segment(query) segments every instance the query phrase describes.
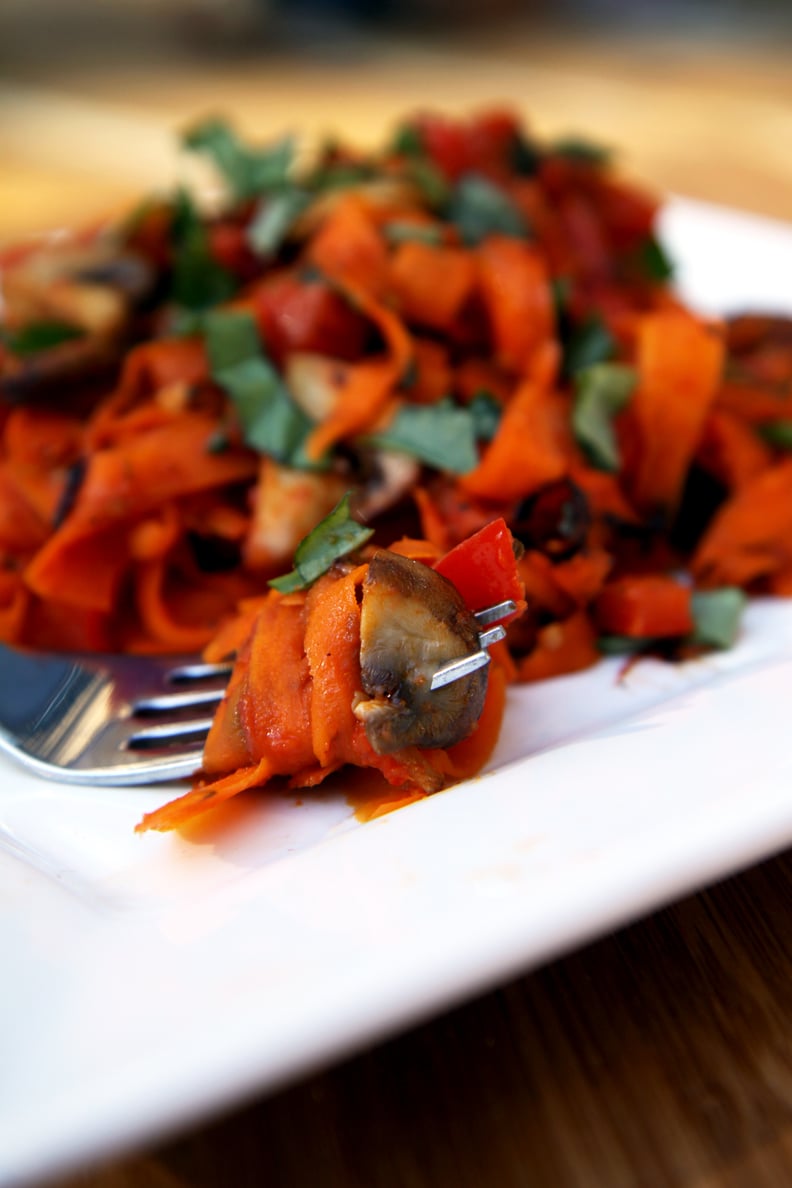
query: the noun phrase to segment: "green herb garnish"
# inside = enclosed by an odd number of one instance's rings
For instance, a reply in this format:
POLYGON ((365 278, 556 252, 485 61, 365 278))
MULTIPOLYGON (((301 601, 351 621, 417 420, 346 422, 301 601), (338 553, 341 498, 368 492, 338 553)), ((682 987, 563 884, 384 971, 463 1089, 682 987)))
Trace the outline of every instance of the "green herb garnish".
POLYGON ((243 311, 217 311, 207 316, 205 323, 206 342, 213 379, 226 391, 237 412, 245 442, 257 451, 289 464, 305 466, 303 446, 313 424, 292 399, 280 375, 265 353, 252 315, 243 311))
POLYGON ((288 593, 307 588, 323 574, 329 570, 335 561, 362 546, 373 534, 373 529, 365 527, 352 518, 350 507, 350 493, 347 492, 333 510, 301 541, 296 550, 294 560, 294 568, 290 573, 270 581, 269 585, 282 593, 288 593))
POLYGON ((397 128, 392 138, 388 151, 388 155, 408 156, 413 157, 422 155, 425 151, 424 138, 419 128, 410 124, 403 124, 397 128))
MULTIPOLYGON (((647 651, 658 645, 659 640, 649 637, 613 635, 605 635, 597 638, 596 643, 597 650, 606 655, 632 655, 647 651)), ((661 641, 667 644, 668 639, 661 641)))
POLYGON ((575 378, 575 391, 572 424, 575 437, 595 467, 607 471, 617 471, 620 463, 618 447, 613 429, 613 420, 627 403, 638 379, 635 370, 625 365, 609 363, 598 363, 579 371, 575 378))
POLYGON ((14 354, 21 357, 32 355, 84 337, 86 331, 71 324, 55 321, 43 321, 30 323, 15 330, 5 330, 1 338, 9 350, 14 354))
POLYGON ((556 155, 571 160, 595 166, 604 166, 610 163, 612 156, 611 150, 603 146, 575 136, 568 136, 559 139, 552 143, 549 151, 551 155, 556 155))
POLYGON ((660 242, 655 237, 650 235, 638 248, 635 259, 636 266, 642 276, 656 283, 665 283, 674 276, 674 265, 660 242))
POLYGON ((725 587, 710 591, 698 591, 693 593, 691 599, 691 608, 694 624, 691 642, 714 648, 727 649, 732 647, 736 641, 739 631, 741 618, 747 599, 743 591, 736 587, 725 587))
POLYGON ((180 189, 174 201, 171 217, 171 239, 173 251, 171 286, 171 299, 177 305, 189 311, 204 310, 229 299, 236 290, 236 282, 231 273, 212 257, 206 225, 188 193, 180 189))
POLYGON ((571 378, 578 372, 592 365, 602 363, 612 359, 616 349, 615 340, 601 318, 594 314, 570 332, 564 350, 564 373, 571 378))
POLYGON ((259 257, 275 257, 297 220, 311 201, 310 195, 298 188, 288 188, 267 197, 255 213, 248 227, 246 236, 248 244, 259 257))
POLYGON ((769 445, 785 450, 792 450, 792 419, 781 419, 773 421, 766 422, 757 426, 758 433, 769 445))
POLYGON ((473 413, 447 398, 431 405, 405 404, 400 407, 390 423, 382 430, 365 438, 366 443, 384 449, 408 454, 427 464, 449 473, 464 474, 474 469, 478 461, 476 445, 476 426, 473 413))
POLYGON ((468 246, 474 246, 490 235, 499 234, 523 239, 528 237, 529 229, 524 216, 506 192, 485 177, 469 173, 461 178, 454 189, 449 203, 448 218, 456 226, 463 241, 468 246))
POLYGON ((492 440, 499 427, 502 415, 502 406, 492 394, 484 389, 475 394, 467 407, 472 418, 475 437, 480 441, 488 442, 492 440))
POLYGON ((284 138, 263 149, 251 149, 244 145, 226 122, 216 117, 210 117, 193 126, 183 134, 182 143, 187 149, 206 154, 213 162, 236 200, 244 201, 270 190, 281 188, 287 183, 294 156, 294 143, 291 137, 284 138))
POLYGON ((442 173, 431 161, 420 157, 410 159, 404 174, 405 179, 414 185, 419 192, 426 206, 433 210, 441 212, 447 207, 451 193, 449 185, 442 173))

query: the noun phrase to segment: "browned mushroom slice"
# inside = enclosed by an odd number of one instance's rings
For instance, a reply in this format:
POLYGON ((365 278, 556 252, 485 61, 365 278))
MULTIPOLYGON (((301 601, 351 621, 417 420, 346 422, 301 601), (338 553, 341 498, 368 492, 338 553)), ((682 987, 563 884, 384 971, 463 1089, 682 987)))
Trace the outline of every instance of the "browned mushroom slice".
POLYGON ((45 244, 19 264, 6 270, 2 279, 3 318, 12 335, 42 325, 54 324, 75 333, 62 342, 18 352, 11 345, 0 373, 0 395, 12 402, 61 395, 65 386, 110 379, 121 360, 136 312, 152 293, 157 279, 148 261, 120 249, 111 241, 98 241, 88 245, 45 244))
POLYGON ((384 550, 374 555, 364 581, 361 612, 361 669, 364 694, 353 709, 356 717, 364 723, 368 740, 378 754, 388 754, 410 746, 427 748, 452 746, 470 734, 482 712, 487 686, 486 667, 438 690, 431 691, 432 674, 442 665, 479 649, 477 623, 452 584, 425 565, 384 550))

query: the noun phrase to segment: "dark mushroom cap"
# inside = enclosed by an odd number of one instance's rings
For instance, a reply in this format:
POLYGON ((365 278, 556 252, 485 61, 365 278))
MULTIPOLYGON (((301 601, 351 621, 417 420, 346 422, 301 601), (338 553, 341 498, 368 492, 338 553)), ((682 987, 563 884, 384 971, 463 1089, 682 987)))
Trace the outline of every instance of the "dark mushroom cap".
POLYGON ((371 560, 363 587, 361 614, 361 674, 366 697, 355 706, 355 715, 364 722, 369 742, 380 755, 410 747, 447 748, 471 734, 483 710, 487 684, 486 667, 440 689, 431 691, 431 677, 441 665, 479 650, 477 623, 454 586, 428 566, 387 551, 380 551, 371 560))

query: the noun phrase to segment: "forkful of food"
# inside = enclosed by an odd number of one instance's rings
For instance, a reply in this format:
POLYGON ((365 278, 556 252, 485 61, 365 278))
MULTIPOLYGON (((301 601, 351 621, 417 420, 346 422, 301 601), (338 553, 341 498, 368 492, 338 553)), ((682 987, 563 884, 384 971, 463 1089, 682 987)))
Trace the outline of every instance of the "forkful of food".
POLYGON ((295 571, 241 607, 238 617, 222 628, 202 659, 131 656, 54 656, 3 648, 0 663, 7 676, 0 684, 0 747, 40 775, 70 783, 126 786, 194 777, 195 788, 144 818, 141 828, 169 829, 245 788, 257 787, 280 775, 294 787, 314 787, 345 764, 375 768, 392 785, 429 793, 473 774, 486 760, 498 736, 506 680, 492 674, 492 651, 523 604, 511 534, 498 520, 432 564, 405 554, 422 552, 415 541, 390 549, 362 548, 369 534, 340 504, 336 520, 319 533, 321 560, 315 561, 316 546, 297 555, 295 571))

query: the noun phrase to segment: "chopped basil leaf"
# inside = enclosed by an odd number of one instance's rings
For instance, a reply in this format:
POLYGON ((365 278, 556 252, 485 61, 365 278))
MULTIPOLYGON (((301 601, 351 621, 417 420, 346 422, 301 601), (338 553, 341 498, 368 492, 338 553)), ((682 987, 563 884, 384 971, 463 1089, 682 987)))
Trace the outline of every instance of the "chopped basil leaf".
POLYGON ((569 277, 559 276, 551 279, 550 284, 551 294, 557 319, 567 316, 567 312, 566 307, 570 297, 572 286, 569 277))
POLYGON ((405 171, 404 178, 416 187, 426 205, 432 210, 443 211, 446 207, 449 201, 450 192, 448 183, 438 168, 429 161, 422 158, 410 159, 409 165, 405 171))
POLYGON ((662 283, 671 279, 674 274, 674 265, 661 244, 655 237, 650 235, 639 247, 636 257, 636 265, 642 276, 657 283, 662 283))
POLYGON ((760 436, 771 445, 784 450, 792 450, 792 419, 780 419, 775 421, 765 422, 757 427, 760 436))
POLYGON ((295 553, 293 571, 270 581, 269 585, 282 593, 287 593, 307 588, 330 568, 335 561, 362 546, 373 534, 373 529, 364 527, 352 518, 350 510, 350 494, 348 491, 336 506, 299 544, 295 553))
POLYGON ((481 390, 475 394, 468 407, 472 419, 475 437, 480 441, 489 442, 495 435, 500 424, 502 413, 502 406, 491 393, 485 390, 481 390))
POLYGON ((527 139, 524 134, 517 132, 511 145, 510 156, 511 165, 515 172, 524 177, 534 176, 538 171, 541 161, 541 154, 538 148, 527 139))
POLYGON ((614 417, 628 402, 637 381, 636 372, 631 368, 620 364, 598 363, 577 372, 572 422, 575 437, 595 467, 607 471, 617 471, 620 462, 618 448, 612 424, 614 417))
POLYGON ((443 243, 443 233, 441 228, 435 224, 425 224, 407 221, 394 221, 385 224, 383 228, 386 240, 392 244, 399 244, 404 242, 413 241, 435 246, 443 243))
POLYGON ((390 145, 389 154, 404 156, 419 156, 424 153, 425 149, 424 141, 420 129, 413 125, 405 124, 397 128, 390 145))
POLYGON ((26 356, 38 353, 85 336, 85 330, 70 324, 54 321, 43 321, 28 324, 18 329, 3 332, 3 341, 10 351, 17 356, 26 356))
POLYGON ((691 607, 694 623, 694 630, 691 637, 692 642, 715 648, 727 649, 733 646, 738 636, 742 613, 747 600, 743 591, 736 587, 725 587, 710 591, 697 591, 692 594, 691 607))
POLYGON ((206 342, 213 378, 225 390, 235 407, 246 443, 254 449, 285 463, 296 464, 303 456, 301 451, 312 424, 305 414, 293 401, 279 373, 264 352, 253 316, 243 311, 216 311, 206 318, 206 342))
POLYGON ((452 473, 463 474, 473 470, 478 461, 474 418, 469 409, 461 408, 447 398, 433 405, 403 404, 389 423, 382 431, 366 437, 366 442, 383 449, 406 453, 440 470, 452 473))
POLYGON ((600 317, 595 314, 570 332, 564 351, 564 373, 571 378, 578 372, 590 366, 608 361, 615 353, 616 345, 612 335, 600 317))
POLYGON ((212 257, 206 228, 190 196, 183 189, 176 194, 171 217, 171 239, 173 254, 171 285, 171 299, 177 305, 189 310, 202 310, 230 299, 236 288, 236 282, 232 275, 212 257))
POLYGON ((270 196, 263 201, 255 213, 247 230, 247 243, 259 257, 272 257, 276 255, 296 222, 311 200, 307 193, 297 188, 287 188, 270 196))
POLYGON ((230 440, 227 431, 219 426, 212 434, 208 440, 206 445, 207 451, 211 454, 220 454, 225 452, 230 446, 230 440))
POLYGON ((263 149, 254 150, 243 145, 231 128, 222 119, 210 117, 187 130, 183 136, 183 144, 187 149, 208 154, 227 183, 234 198, 243 202, 268 190, 280 188, 287 183, 294 155, 294 144, 292 138, 286 137, 263 149))
POLYGON ((550 154, 592 165, 601 166, 608 164, 612 156, 611 150, 605 147, 574 136, 560 138, 550 146, 550 154))
MULTIPOLYGON (((639 653, 645 650, 650 650, 657 641, 650 637, 635 637, 615 635, 599 636, 596 642, 597 650, 606 655, 629 655, 639 653)), ((667 640, 662 641, 667 644, 667 640)))
POLYGON ((464 243, 469 246, 474 246, 491 234, 500 234, 518 238, 527 238, 529 230, 526 220, 509 195, 488 179, 476 174, 467 174, 460 179, 452 193, 448 214, 450 221, 455 224, 464 243))

